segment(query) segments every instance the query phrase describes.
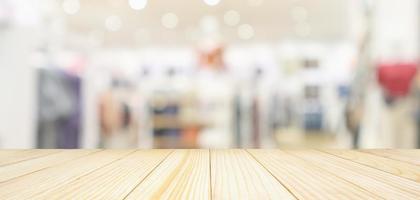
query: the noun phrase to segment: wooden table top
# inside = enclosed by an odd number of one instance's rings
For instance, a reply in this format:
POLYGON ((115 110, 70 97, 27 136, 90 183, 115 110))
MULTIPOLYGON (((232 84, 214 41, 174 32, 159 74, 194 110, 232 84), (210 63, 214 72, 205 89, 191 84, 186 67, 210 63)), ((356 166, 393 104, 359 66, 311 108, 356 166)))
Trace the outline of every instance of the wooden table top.
POLYGON ((200 150, 6 150, 0 151, 0 199, 198 199, 348 199, 420 199, 420 150, 362 150, 358 151, 338 150, 245 150, 238 149, 224 150, 214 150, 202 149, 200 150))

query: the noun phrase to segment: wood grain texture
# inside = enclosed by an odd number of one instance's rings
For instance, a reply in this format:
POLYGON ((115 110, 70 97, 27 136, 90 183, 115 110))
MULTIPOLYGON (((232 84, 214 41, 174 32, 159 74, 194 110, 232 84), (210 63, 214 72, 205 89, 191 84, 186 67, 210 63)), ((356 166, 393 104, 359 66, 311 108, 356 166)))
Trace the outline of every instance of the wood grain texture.
POLYGON ((318 167, 312 163, 304 160, 295 156, 279 150, 247 150, 263 165, 284 185, 299 199, 378 199, 378 196, 368 191, 329 172, 318 167))
POLYGON ((384 150, 361 150, 364 152, 373 154, 391 159, 397 160, 409 163, 420 166, 420 150, 395 150, 388 149, 384 150))
POLYGON ((133 150, 129 151, 123 150, 107 150, 91 154, 91 155, 67 162, 57 166, 35 172, 6 182, 0 183, 0 195, 1 199, 29 199, 38 194, 54 189, 71 182, 100 168, 118 159, 120 159, 130 153, 134 152, 133 150))
POLYGON ((59 152, 62 150, 55 150, 49 149, 47 150, 14 150, 0 151, 0 166, 2 166, 16 163, 31 159, 40 157, 59 152))
POLYGON ((364 150, 358 151, 336 150, 243 150, 239 149, 211 150, 206 149, 196 150, 183 150, 12 150, 0 151, 0 199, 108 199, 112 200, 137 199, 276 199, 420 199, 420 189, 419 176, 420 166, 416 164, 420 159, 419 150, 364 150))
POLYGON ((210 173, 209 150, 176 150, 163 162, 142 182, 131 192, 127 199, 210 199, 210 173))
POLYGON ((339 150, 327 150, 323 152, 325 152, 336 156, 368 166, 377 169, 399 176, 418 182, 420 182, 420 169, 418 166, 400 161, 386 158, 372 154, 357 151, 339 150))
POLYGON ((244 150, 235 149, 233 150, 211 150, 211 175, 212 199, 295 199, 295 197, 279 182, 253 158, 244 150))
POLYGON ((331 173, 357 185, 375 194, 376 195, 386 199, 417 199, 420 195, 420 184, 410 180, 403 178, 369 167, 325 153, 317 151, 286 151, 292 154, 298 156, 331 173))
POLYGON ((140 181, 142 181, 172 150, 146 150, 144 151, 137 151, 89 174, 75 180, 53 190, 49 190, 48 192, 44 192, 30 199, 64 199, 69 196, 73 199, 102 199, 106 198, 111 199, 122 199, 130 193, 140 181))
POLYGON ((94 152, 99 150, 89 150, 84 151, 76 150, 68 150, 60 152, 57 153, 49 154, 45 156, 39 157, 32 159, 16 163, 17 164, 7 165, 0 168, 0 183, 8 180, 34 172, 40 170, 68 161, 87 155, 94 152))

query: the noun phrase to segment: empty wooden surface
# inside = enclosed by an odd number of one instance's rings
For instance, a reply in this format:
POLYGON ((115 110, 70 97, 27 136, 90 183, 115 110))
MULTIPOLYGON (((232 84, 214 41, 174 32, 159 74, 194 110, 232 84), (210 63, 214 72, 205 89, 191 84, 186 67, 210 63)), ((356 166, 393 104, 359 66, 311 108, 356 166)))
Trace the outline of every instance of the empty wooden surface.
POLYGON ((0 199, 341 199, 420 199, 420 150, 300 150, 296 151, 282 150, 231 149, 227 150, 186 150, 8 150, 0 151, 0 199))

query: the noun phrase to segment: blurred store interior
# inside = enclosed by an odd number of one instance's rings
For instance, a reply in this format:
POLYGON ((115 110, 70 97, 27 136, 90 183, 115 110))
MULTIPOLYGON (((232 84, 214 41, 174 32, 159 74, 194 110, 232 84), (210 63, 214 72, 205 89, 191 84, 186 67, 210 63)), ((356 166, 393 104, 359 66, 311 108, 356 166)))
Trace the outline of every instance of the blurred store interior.
POLYGON ((157 0, 0 0, 0 148, 416 148, 420 146, 420 76, 417 72, 420 59, 420 0, 157 0))

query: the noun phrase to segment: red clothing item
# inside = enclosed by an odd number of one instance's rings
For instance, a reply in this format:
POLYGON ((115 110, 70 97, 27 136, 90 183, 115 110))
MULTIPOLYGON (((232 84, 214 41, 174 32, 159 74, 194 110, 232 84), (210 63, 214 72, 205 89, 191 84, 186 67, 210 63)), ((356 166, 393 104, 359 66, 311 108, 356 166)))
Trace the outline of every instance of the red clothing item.
POLYGON ((393 97, 401 97, 406 96, 409 92, 413 78, 415 77, 417 70, 417 63, 383 63, 378 65, 377 70, 377 75, 378 81, 387 94, 393 97))

